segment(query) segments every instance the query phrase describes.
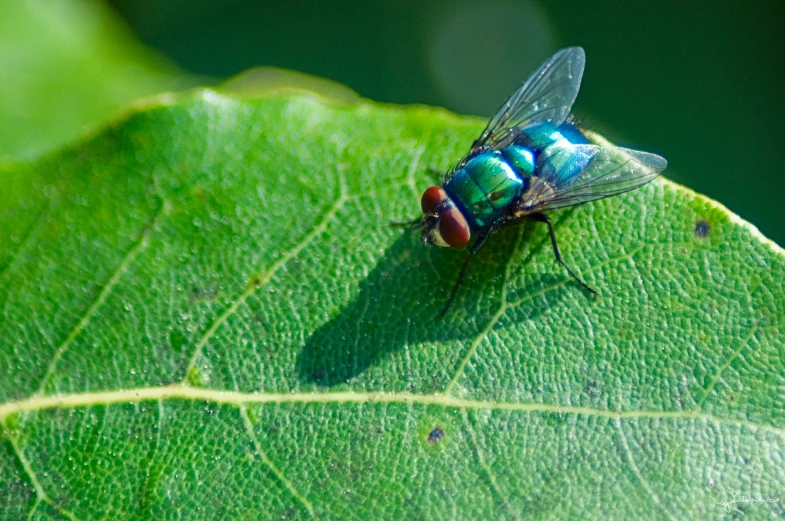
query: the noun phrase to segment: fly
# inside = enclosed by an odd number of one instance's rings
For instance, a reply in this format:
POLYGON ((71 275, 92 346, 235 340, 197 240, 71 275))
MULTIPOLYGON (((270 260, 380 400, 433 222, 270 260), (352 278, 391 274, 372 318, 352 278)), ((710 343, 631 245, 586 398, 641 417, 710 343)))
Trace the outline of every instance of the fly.
POLYGON ((441 315, 447 312, 465 276, 469 264, 493 234, 505 227, 530 219, 547 224, 556 259, 579 284, 596 296, 595 291, 566 264, 561 255, 551 221, 543 212, 595 201, 636 189, 655 179, 667 167, 667 160, 655 154, 613 146, 595 139, 572 120, 570 111, 578 93, 585 63, 585 52, 580 46, 560 50, 539 67, 506 101, 492 118, 467 155, 448 172, 441 186, 430 186, 421 198, 422 219, 413 224, 422 229, 422 242, 445 247, 464 248, 475 238, 441 315))

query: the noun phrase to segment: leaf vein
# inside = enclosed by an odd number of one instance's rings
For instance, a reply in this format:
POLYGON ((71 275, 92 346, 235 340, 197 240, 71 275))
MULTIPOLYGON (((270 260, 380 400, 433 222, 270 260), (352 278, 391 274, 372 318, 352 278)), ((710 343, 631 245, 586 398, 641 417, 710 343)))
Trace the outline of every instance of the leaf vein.
MULTIPOLYGON (((508 309, 516 307, 539 296, 545 295, 563 286, 574 279, 571 278, 565 278, 559 282, 548 286, 539 291, 530 293, 515 301, 508 301, 506 298, 507 293, 506 284, 509 278, 509 267, 511 264, 512 256, 508 263, 505 272, 503 295, 502 303, 497 311, 491 318, 486 326, 475 338, 466 354, 459 365, 454 376, 444 390, 444 394, 450 394, 455 385, 462 375, 466 366, 477 350, 480 344, 508 309)), ((613 263, 630 259, 644 248, 653 244, 643 243, 630 252, 623 255, 611 258, 590 267, 585 272, 590 273, 613 263)))
POLYGON ((58 364, 73 342, 89 323, 114 289, 137 257, 149 245, 149 237, 169 210, 171 206, 167 200, 161 199, 161 206, 142 232, 137 240, 125 255, 106 283, 81 318, 71 330, 64 341, 59 345, 54 354, 41 381, 37 394, 43 394, 47 384, 53 376, 58 364))
POLYGON ((485 328, 476 336, 467 352, 459 364, 452 378, 445 388, 443 392, 449 395, 452 391, 457 382, 463 374, 466 366, 476 352, 480 343, 484 340, 506 311, 508 306, 507 296, 508 290, 508 282, 510 278, 510 268, 523 236, 521 227, 517 228, 518 233, 515 244, 509 257, 505 265, 504 277, 502 283, 502 292, 499 309, 491 318, 485 328))
POLYGON ((42 501, 44 501, 65 516, 74 521, 80 521, 73 513, 59 505, 49 497, 39 480, 35 471, 34 471, 30 462, 26 457, 17 439, 8 427, 4 416, 0 416, 0 425, 4 437, 8 440, 12 447, 14 452, 19 460, 35 491, 37 499, 28 517, 29 518, 34 514, 42 501))
POLYGON ((25 233, 25 234, 19 242, 19 246, 5 265, 0 268, 0 281, 3 277, 10 269, 17 260, 23 251, 27 248, 31 238, 37 230, 41 223, 43 217, 51 207, 51 203, 46 205, 41 209, 31 225, 25 233))
POLYGON ((675 521, 675 519, 669 511, 665 509, 658 496, 649 483, 643 476, 635 461, 624 433, 623 426, 620 419, 616 419, 616 424, 623 450, 629 465, 636 477, 646 492, 660 511, 666 515, 671 521, 675 521))
POLYGON ((718 369, 707 386, 697 404, 695 410, 700 412, 705 402, 721 379, 724 372, 748 345, 755 334, 759 329, 759 325, 757 324, 752 327, 748 333, 739 343, 739 347, 733 351, 723 364, 718 369))
POLYGON ((259 440, 254 432, 253 427, 248 416, 246 406, 240 404, 240 412, 245 429, 254 446, 256 452, 262 460, 264 464, 299 502, 304 506, 309 513, 311 518, 316 518, 315 510, 312 503, 302 494, 295 488, 293 484, 277 466, 271 461, 259 440))
POLYGON ((340 196, 325 214, 323 218, 305 234, 297 244, 281 256, 269 269, 255 277, 245 290, 211 325, 197 343, 181 378, 181 384, 187 384, 190 374, 202 352, 204 347, 222 325, 258 290, 268 284, 279 270, 315 240, 324 231, 335 216, 351 197, 347 194, 342 186, 340 196))
POLYGON ((49 396, 38 396, 0 404, 0 422, 4 422, 10 415, 56 408, 88 407, 98 405, 137 403, 144 401, 174 399, 201 400, 238 406, 251 403, 268 404, 303 403, 393 403, 425 405, 434 405, 457 409, 502 410, 533 413, 585 415, 615 419, 675 419, 702 420, 719 424, 763 430, 776 434, 785 442, 785 428, 744 419, 722 418, 709 413, 693 410, 664 411, 650 410, 630 410, 626 411, 530 402, 497 402, 459 398, 443 394, 428 394, 365 392, 248 393, 208 389, 176 384, 167 386, 139 388, 111 391, 78 393, 49 396))
POLYGON ((476 439, 476 436, 470 422, 466 409, 462 409, 462 418, 466 429, 468 433, 469 442, 475 453, 480 466, 484 471, 489 482, 491 491, 496 495, 499 501, 507 513, 512 513, 514 519, 520 519, 519 512, 511 512, 509 501, 501 491, 495 473, 492 468, 487 462, 481 449, 476 439))

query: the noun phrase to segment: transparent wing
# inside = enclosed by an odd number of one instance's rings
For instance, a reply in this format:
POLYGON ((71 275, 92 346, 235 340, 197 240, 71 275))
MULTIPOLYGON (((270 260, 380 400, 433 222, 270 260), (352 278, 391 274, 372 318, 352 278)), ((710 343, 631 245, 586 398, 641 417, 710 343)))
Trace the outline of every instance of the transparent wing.
POLYGON ((533 179, 531 188, 524 196, 531 213, 581 204, 616 195, 635 189, 652 181, 667 167, 667 161, 660 156, 650 153, 618 147, 602 147, 595 145, 552 146, 543 151, 538 160, 539 175, 533 179))
POLYGON ((502 148, 514 142, 516 135, 516 129, 521 129, 534 122, 551 122, 557 127, 567 118, 578 93, 585 63, 585 53, 581 47, 572 47, 560 50, 538 68, 506 101, 489 122, 482 134, 473 144, 469 155, 485 148, 502 148))

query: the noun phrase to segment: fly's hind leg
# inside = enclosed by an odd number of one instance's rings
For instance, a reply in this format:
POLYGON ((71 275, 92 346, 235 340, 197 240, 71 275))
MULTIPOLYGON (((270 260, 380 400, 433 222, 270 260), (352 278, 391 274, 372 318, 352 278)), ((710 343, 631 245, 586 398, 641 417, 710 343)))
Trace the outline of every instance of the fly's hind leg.
POLYGON ((560 252, 557 242, 553 226, 549 218, 543 214, 539 213, 533 213, 526 216, 529 218, 547 224, 549 231, 555 256, 558 262, 567 270, 569 274, 587 290, 591 293, 596 296, 598 293, 585 282, 576 274, 572 270, 564 261, 560 252))

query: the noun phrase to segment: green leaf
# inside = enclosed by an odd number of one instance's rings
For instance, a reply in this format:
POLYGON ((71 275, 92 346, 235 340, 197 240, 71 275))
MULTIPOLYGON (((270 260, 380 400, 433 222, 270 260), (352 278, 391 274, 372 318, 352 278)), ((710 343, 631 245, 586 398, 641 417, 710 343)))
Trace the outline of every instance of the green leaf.
POLYGON ((30 2, 14 0, 0 3, 0 70, 4 71, 0 85, 0 158, 10 161, 35 157, 74 139, 88 125, 98 123, 136 98, 193 84, 193 79, 176 70, 174 66, 139 44, 109 9, 99 0, 30 2))
POLYGON ((30 164, 5 167, 0 195, 0 501, 6 506, 1 518, 142 519, 725 519, 734 493, 775 500, 731 504, 752 519, 776 519, 785 514, 785 341, 785 257, 782 250, 720 205, 663 179, 621 196, 551 214, 565 259, 600 295, 589 297, 554 260, 545 228, 535 223, 502 232, 481 252, 446 319, 437 318, 466 252, 421 246, 418 234, 388 224, 418 216, 420 192, 429 184, 427 166, 447 167, 465 151, 484 123, 431 108, 323 101, 312 95, 271 95, 249 100, 204 91, 134 112, 84 142, 30 164))

